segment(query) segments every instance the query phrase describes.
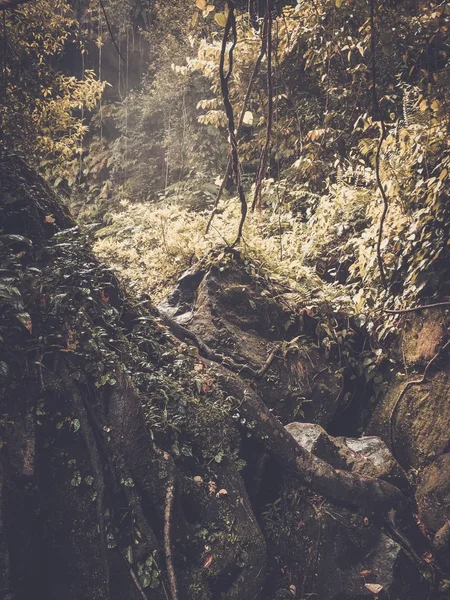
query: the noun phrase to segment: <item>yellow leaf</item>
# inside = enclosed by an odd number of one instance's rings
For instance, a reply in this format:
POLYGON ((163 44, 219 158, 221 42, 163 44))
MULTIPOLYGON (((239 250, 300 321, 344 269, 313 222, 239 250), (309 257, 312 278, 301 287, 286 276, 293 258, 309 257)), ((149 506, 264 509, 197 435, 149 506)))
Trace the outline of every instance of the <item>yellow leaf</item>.
POLYGON ((380 584, 366 583, 365 586, 367 590, 374 594, 378 594, 383 590, 383 586, 379 585, 380 584))
POLYGON ((224 13, 217 13, 214 17, 218 25, 224 28, 227 22, 227 15, 224 13))
POLYGON ((428 104, 426 100, 424 100, 420 103, 419 108, 421 112, 425 112, 427 110, 428 106, 428 104))
POLYGON ((196 5, 197 8, 202 11, 206 9, 207 4, 206 0, 197 0, 196 5))
POLYGON ((448 174, 448 170, 447 169, 443 169, 440 174, 439 176, 439 180, 443 181, 446 178, 448 174))
POLYGON ((246 111, 243 118, 243 123, 250 126, 253 125, 253 113, 250 111, 246 111))
POLYGON ((340 8, 342 4, 342 0, 335 0, 336 7, 339 8, 340 8))
POLYGON ((434 100, 431 105, 432 110, 436 112, 439 110, 440 106, 440 104, 438 100, 434 100))

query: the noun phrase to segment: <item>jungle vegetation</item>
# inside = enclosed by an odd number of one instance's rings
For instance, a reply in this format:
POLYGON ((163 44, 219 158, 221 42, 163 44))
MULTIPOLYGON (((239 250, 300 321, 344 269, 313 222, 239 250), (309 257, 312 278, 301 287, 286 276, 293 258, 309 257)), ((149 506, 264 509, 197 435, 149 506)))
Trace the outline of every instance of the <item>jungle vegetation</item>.
POLYGON ((4 456, 0 472, 0 560, 5 576, 0 591, 7 600, 23 600, 37 585, 46 599, 101 600, 160 598, 165 600, 276 599, 282 598, 444 600, 449 589, 450 514, 442 521, 428 516, 426 484, 448 492, 449 412, 448 322, 450 299, 450 2, 421 0, 0 0, 0 130, 1 134, 0 265, 0 449, 4 456), (390 558, 392 550, 378 550, 385 534, 402 553, 390 584, 376 580, 376 569, 342 564, 347 536, 334 557, 326 551, 334 526, 357 532, 368 548, 390 558), (341 440, 375 435, 387 445, 389 476, 364 470, 341 440), (303 449, 287 423, 320 424, 325 451, 303 449), (38 560, 40 539, 44 539, 49 555, 38 560), (433 425, 437 404, 443 416, 440 428, 433 425), (48 583, 45 575, 60 563, 61 569, 48 583), (350 586, 359 567, 358 591, 350 586), (25 567, 18 564, 25 544, 25 567))

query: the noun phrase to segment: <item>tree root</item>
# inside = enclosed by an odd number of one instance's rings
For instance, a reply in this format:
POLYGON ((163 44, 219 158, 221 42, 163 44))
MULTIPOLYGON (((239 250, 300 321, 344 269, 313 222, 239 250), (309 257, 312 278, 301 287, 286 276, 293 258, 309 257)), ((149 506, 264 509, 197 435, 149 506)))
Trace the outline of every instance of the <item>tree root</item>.
POLYGON ((252 433, 262 444, 267 452, 284 468, 289 470, 297 476, 300 482, 311 490, 339 504, 356 507, 365 513, 384 514, 393 507, 400 506, 403 501, 403 496, 399 489, 385 481, 359 475, 336 469, 329 464, 313 455, 301 447, 273 414, 269 410, 253 389, 249 388, 235 375, 221 366, 211 363, 210 368, 216 372, 218 380, 224 390, 236 399, 242 399, 239 410, 248 422, 257 424, 252 433))
POLYGON ((275 418, 257 394, 233 373, 247 372, 257 379, 263 377, 276 357, 279 347, 274 348, 264 365, 258 369, 242 366, 214 352, 197 336, 165 315, 162 317, 175 335, 193 339, 206 359, 210 361, 210 367, 216 370, 223 387, 233 397, 243 399, 239 409, 249 422, 255 422, 258 426, 255 430, 255 434, 260 440, 268 453, 283 466, 295 472, 303 483, 313 491, 340 503, 358 507, 369 512, 380 513, 402 502, 402 494, 396 487, 384 481, 361 476, 348 472, 335 469, 330 465, 314 456, 299 446, 292 436, 288 433, 279 420, 275 418))
POLYGON ((176 576, 173 561, 171 535, 173 507, 175 492, 175 477, 173 461, 170 455, 154 444, 153 447, 155 451, 169 466, 169 474, 166 486, 166 495, 164 513, 164 548, 169 585, 171 596, 171 600, 178 600, 178 589, 176 576))
POLYGON ((166 314, 161 313, 163 320, 174 336, 178 339, 191 339, 197 346, 201 355, 205 358, 223 365, 230 369, 230 370, 239 374, 246 374, 255 379, 262 379, 269 369, 277 355, 281 347, 281 343, 277 344, 273 349, 265 362, 262 366, 248 364, 248 362, 239 362, 227 356, 217 353, 212 349, 196 334, 178 323, 166 314))
POLYGON ((427 377, 428 372, 433 363, 450 344, 450 340, 443 345, 427 364, 421 378, 416 380, 408 381, 394 403, 389 419, 389 445, 393 456, 398 462, 395 449, 395 421, 399 405, 401 400, 411 386, 424 384, 427 377))
POLYGON ((389 314, 404 314, 409 313, 416 312, 421 310, 430 309, 441 307, 450 307, 450 302, 440 302, 437 303, 426 305, 400 310, 390 310, 386 309, 383 311, 389 314))

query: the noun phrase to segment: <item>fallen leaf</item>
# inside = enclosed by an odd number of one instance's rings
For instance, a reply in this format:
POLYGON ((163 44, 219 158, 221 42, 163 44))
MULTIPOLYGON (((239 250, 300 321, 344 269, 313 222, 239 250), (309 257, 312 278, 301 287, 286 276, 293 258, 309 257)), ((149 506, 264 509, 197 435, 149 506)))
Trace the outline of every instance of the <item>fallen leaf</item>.
POLYGON ((45 223, 51 224, 55 223, 55 217, 54 219, 51 215, 49 215, 44 218, 45 223))
POLYGON ((207 568, 211 565, 213 558, 212 554, 211 554, 207 556, 203 564, 203 568, 207 568))
POLYGON ((381 592, 384 589, 382 585, 371 583, 366 583, 365 585, 366 589, 372 593, 377 594, 381 592))
POLYGON ((290 593, 294 596, 296 596, 296 586, 292 584, 293 585, 290 585, 289 589, 290 593))
POLYGON ((368 575, 372 574, 373 571, 369 569, 367 569, 362 571, 361 570, 360 575, 364 577, 368 575))
POLYGON ((225 489, 221 489, 217 492, 216 497, 219 498, 220 498, 228 495, 228 491, 225 489))
POLYGON ((209 481, 208 484, 209 493, 212 494, 216 493, 217 488, 217 484, 213 481, 209 481))
POLYGON ((201 476, 195 476, 193 479, 195 483, 199 485, 203 483, 203 480, 201 476))

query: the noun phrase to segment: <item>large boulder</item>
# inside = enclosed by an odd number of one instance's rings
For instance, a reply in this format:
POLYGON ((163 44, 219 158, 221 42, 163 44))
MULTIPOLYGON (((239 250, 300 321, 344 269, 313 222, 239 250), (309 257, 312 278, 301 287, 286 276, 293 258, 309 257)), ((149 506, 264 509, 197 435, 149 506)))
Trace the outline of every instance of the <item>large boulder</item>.
POLYGON ((294 422, 287 425, 286 428, 300 445, 311 453, 328 462, 337 468, 351 471, 365 476, 383 479, 406 491, 411 489, 405 472, 393 457, 387 446, 380 438, 373 436, 364 436, 360 438, 338 437, 332 437, 321 427, 316 424, 294 422))
POLYGON ((446 323, 448 310, 432 309, 409 314, 401 317, 401 331, 397 345, 393 350, 393 356, 398 362, 399 367, 392 372, 386 394, 381 396, 366 430, 367 434, 380 436, 389 446, 400 463, 407 468, 421 469, 446 451, 450 443, 450 368, 448 360, 448 350, 439 353, 446 340, 446 323), (427 371, 426 381, 420 382, 429 362, 433 361, 427 371), (412 385, 406 385, 414 381, 419 382, 412 385))
POLYGON ((450 520, 450 453, 446 453, 440 457, 422 471, 416 494, 416 498, 419 510, 419 516, 425 527, 433 536, 439 532, 437 544, 444 544, 446 538, 450 539, 448 535, 448 531, 450 520))
MULTIPOLYGON (((285 519, 292 524, 288 542, 280 541, 278 550, 297 565, 298 571, 291 575, 295 591, 301 599, 309 594, 320 600, 359 600, 376 597, 394 600, 422 600, 429 587, 398 542, 385 532, 381 532, 369 514, 358 516, 342 506, 337 506, 316 497, 308 500, 304 492, 300 493, 294 483, 287 483, 285 519)), ((383 441, 375 437, 349 438, 334 438, 316 424, 294 422, 285 427, 302 447, 339 468, 386 480, 405 489, 409 487, 404 471, 393 458, 383 441)))

